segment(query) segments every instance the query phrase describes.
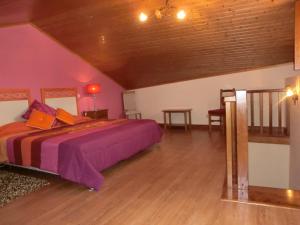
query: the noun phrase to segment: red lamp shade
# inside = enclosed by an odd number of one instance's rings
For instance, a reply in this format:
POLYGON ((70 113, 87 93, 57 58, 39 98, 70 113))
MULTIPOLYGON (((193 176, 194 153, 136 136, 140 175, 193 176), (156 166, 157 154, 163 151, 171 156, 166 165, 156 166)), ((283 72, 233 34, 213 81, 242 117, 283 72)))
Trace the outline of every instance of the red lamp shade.
POLYGON ((100 92, 101 88, 102 87, 98 84, 88 84, 86 87, 87 93, 90 94, 96 94, 100 92))

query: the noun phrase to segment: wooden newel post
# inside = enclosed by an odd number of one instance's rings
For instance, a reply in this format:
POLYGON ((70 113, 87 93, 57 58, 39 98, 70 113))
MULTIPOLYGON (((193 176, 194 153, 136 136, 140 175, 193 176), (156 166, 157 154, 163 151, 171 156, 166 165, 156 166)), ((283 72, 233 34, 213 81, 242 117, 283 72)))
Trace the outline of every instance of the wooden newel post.
POLYGON ((236 115, 237 145, 237 167, 238 189, 240 190, 247 190, 248 188, 248 123, 247 100, 247 92, 244 90, 238 90, 240 91, 236 91, 236 115))
POLYGON ((232 97, 227 97, 223 100, 225 101, 226 118, 226 158, 227 180, 227 186, 228 188, 232 188, 236 184, 236 180, 235 176, 236 172, 236 138, 235 119, 236 115, 235 117, 236 100, 234 96, 232 97))
POLYGON ((237 188, 239 191, 239 196, 246 198, 245 193, 242 191, 248 189, 248 124, 247 101, 247 92, 243 90, 235 91, 235 96, 225 98, 226 116, 226 150, 227 180, 227 188, 237 188))

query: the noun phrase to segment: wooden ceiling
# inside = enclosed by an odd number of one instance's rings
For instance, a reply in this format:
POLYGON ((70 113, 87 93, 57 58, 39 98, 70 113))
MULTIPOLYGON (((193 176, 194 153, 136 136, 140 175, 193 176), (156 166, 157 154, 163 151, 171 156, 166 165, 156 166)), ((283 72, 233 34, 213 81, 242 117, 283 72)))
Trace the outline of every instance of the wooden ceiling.
POLYGON ((189 14, 185 22, 178 22, 173 16, 159 20, 151 17, 147 23, 141 24, 136 18, 141 9, 150 12, 163 5, 164 0, 53 0, 49 1, 41 0, 0 0, 0 25, 29 21, 99 69, 126 88, 131 89, 173 82, 212 76, 264 67, 294 61, 294 0, 175 0, 171 3, 186 10, 189 14))

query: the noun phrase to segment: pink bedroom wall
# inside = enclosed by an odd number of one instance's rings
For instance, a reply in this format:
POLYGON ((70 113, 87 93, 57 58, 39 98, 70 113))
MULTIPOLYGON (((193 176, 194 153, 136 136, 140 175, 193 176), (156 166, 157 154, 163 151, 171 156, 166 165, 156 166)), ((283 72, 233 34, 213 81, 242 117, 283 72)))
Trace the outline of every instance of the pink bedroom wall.
POLYGON ((79 106, 81 111, 88 110, 93 108, 93 103, 92 98, 85 93, 84 88, 86 84, 95 82, 101 84, 102 88, 101 92, 97 96, 96 108, 105 108, 109 109, 109 118, 119 118, 122 113, 122 100, 121 95, 123 88, 115 82, 72 52, 64 47, 30 24, 24 24, 0 29, 0 88, 31 88, 32 98, 40 100, 40 88, 52 87, 78 87, 79 93, 79 106))

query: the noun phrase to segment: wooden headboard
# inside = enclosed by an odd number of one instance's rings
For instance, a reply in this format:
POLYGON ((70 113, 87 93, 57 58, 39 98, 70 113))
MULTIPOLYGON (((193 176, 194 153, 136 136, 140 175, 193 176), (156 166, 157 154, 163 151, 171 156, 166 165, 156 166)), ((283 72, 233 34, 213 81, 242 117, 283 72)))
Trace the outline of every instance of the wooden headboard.
POLYGON ((1 110, 0 125, 1 126, 5 124, 17 121, 21 121, 23 120, 21 116, 28 108, 31 102, 31 98, 30 91, 29 89, 0 89, 0 106, 1 110))
POLYGON ((61 108, 75 115, 78 115, 79 111, 78 102, 78 92, 77 88, 42 88, 41 90, 41 94, 42 102, 54 108, 61 108))

